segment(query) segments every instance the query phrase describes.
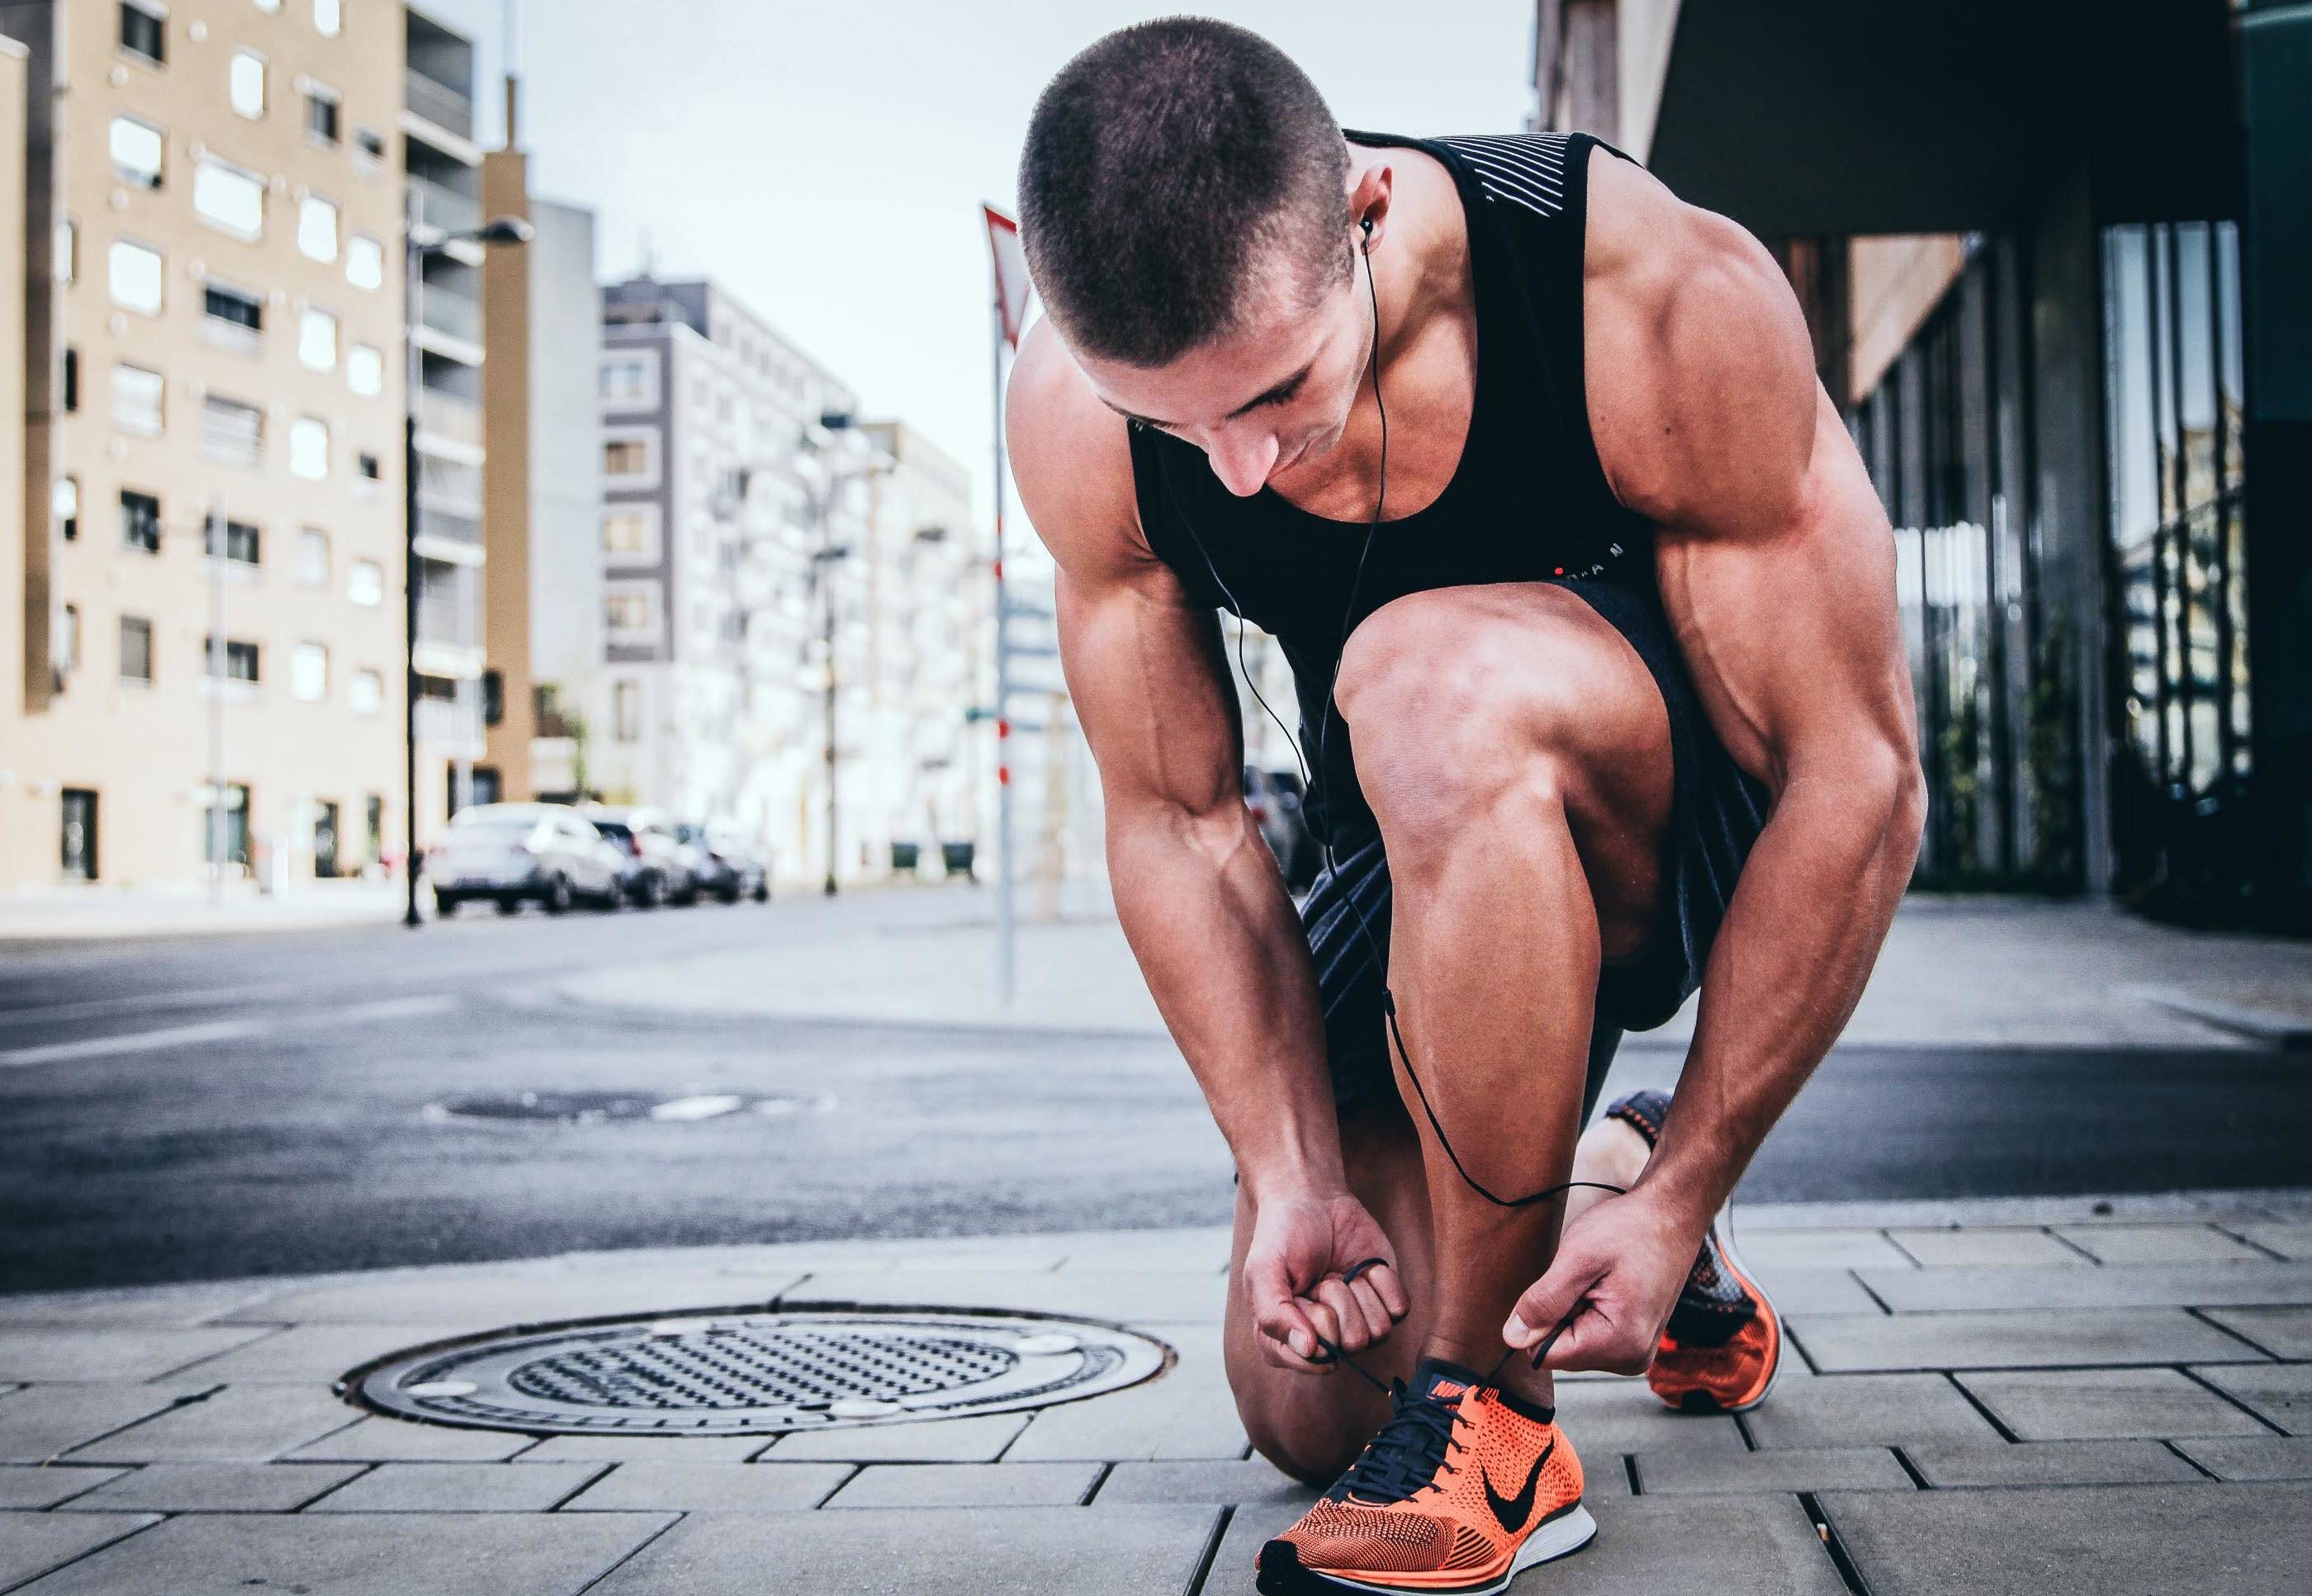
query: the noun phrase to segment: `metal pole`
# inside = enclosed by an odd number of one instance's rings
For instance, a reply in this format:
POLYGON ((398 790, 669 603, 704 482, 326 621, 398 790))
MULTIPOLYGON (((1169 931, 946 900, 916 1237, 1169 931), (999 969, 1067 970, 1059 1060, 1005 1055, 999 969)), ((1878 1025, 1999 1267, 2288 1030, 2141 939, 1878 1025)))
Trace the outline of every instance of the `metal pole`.
POLYGON ((835 650, 836 635, 831 532, 827 522, 838 477, 830 469, 828 495, 820 510, 821 546, 819 555, 826 673, 824 695, 825 756, 827 787, 827 865, 823 893, 829 898, 837 894, 837 704, 835 650))
POLYGON ((210 680, 209 729, 211 776, 209 828, 210 896, 213 906, 222 904, 225 849, 225 780, 223 771, 224 625, 224 589, 219 509, 212 503, 205 521, 205 546, 211 566, 209 670, 210 680))
POLYGON ((416 658, 419 620, 418 562, 416 545, 418 525, 417 405, 422 379, 422 358, 414 335, 418 318, 418 285, 423 266, 423 250, 419 242, 416 192, 412 187, 406 197, 404 310, 405 374, 404 504, 405 645, 405 860, 406 908, 403 924, 410 928, 421 925, 417 888, 418 863, 416 837, 418 675, 416 658))
POLYGON ((1000 283, 991 310, 994 338, 992 347, 994 437, 994 551, 993 567, 995 609, 995 719, 998 747, 998 987, 1000 1001, 1008 1007, 1016 996, 1016 955, 1013 893, 1013 820, 1009 715, 1010 664, 1004 562, 1004 476, 1005 463, 1003 356, 1005 341, 1000 283))

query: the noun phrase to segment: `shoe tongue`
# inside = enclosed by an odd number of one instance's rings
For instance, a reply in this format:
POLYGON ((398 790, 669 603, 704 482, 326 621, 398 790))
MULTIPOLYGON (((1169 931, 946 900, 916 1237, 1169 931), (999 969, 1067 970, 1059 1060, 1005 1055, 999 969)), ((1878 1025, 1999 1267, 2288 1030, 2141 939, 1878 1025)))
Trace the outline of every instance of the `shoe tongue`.
POLYGON ((1418 1396, 1430 1399, 1449 1399, 1477 1389, 1484 1384, 1482 1377, 1474 1371, 1445 1360, 1431 1358, 1423 1360, 1416 1368, 1409 1389, 1418 1396))

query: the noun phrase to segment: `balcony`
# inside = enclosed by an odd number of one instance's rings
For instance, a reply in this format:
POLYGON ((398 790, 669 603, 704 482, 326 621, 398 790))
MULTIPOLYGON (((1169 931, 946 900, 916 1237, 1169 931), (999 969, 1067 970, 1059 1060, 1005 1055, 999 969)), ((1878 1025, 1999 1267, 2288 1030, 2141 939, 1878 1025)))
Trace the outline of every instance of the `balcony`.
POLYGON ((482 645, 482 621, 480 608, 465 584, 455 583, 444 590, 430 587, 421 592, 416 633, 417 642, 455 649, 475 649, 482 645))
POLYGON ((482 414, 478 406, 459 397, 429 387, 419 390, 417 413, 420 433, 454 443, 480 448, 484 441, 482 414))
POLYGON ((482 338, 482 308, 477 301, 433 283, 422 285, 419 294, 419 320, 423 327, 471 345, 479 345, 482 338))
POLYGON ((481 208, 477 198, 460 193, 440 182, 413 175, 407 181, 416 202, 417 216, 421 225, 450 232, 466 232, 478 226, 481 208))
POLYGON ((427 557, 452 563, 478 564, 483 544, 483 525, 478 517, 431 507, 421 503, 416 536, 428 545, 451 545, 455 548, 420 548, 427 557))
POLYGON ((421 457, 418 495, 421 505, 468 516, 478 516, 482 508, 483 478, 480 469, 456 460, 421 457))
POLYGON ((473 136, 474 108, 471 97, 416 70, 405 68, 404 79, 405 106, 411 113, 462 139, 470 140, 473 136))
POLYGON ((454 756, 461 752, 472 757, 479 755, 483 742, 479 706, 423 697, 416 706, 416 735, 420 743, 446 755, 454 756))

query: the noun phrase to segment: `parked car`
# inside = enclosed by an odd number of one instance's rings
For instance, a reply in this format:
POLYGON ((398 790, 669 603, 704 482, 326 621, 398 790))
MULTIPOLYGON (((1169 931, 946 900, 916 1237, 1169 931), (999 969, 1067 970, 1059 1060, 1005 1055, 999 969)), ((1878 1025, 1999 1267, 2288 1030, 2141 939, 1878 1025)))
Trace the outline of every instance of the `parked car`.
POLYGON ((525 900, 539 902, 550 915, 563 913, 579 899, 614 908, 621 899, 620 864, 594 826, 571 808, 562 805, 508 802, 472 806, 459 812, 425 855, 424 868, 433 885, 437 912, 450 916, 465 901, 486 899, 510 915, 525 900))
POLYGON ((769 898, 766 860, 731 825, 685 822, 676 827, 679 838, 701 853, 704 862, 698 875, 700 890, 716 897, 728 905, 747 898, 760 903, 769 898))
POLYGON ((687 904, 695 902, 699 889, 691 850, 677 837, 672 819, 658 809, 590 806, 582 812, 610 843, 626 851, 621 868, 621 888, 628 899, 644 908, 653 908, 664 903, 687 904))
POLYGON ((1246 803, 1276 859, 1289 890, 1296 894, 1308 890, 1321 866, 1320 849, 1303 821, 1303 785, 1297 772, 1265 770, 1248 764, 1244 770, 1246 803))

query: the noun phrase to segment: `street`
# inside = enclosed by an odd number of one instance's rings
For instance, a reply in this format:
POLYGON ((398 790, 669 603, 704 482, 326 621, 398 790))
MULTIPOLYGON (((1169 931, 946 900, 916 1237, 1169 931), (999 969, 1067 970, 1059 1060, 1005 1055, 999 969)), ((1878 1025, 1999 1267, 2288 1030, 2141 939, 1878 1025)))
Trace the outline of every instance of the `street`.
MULTIPOLYGON (((1231 1201, 1226 1151, 1174 1048, 1159 1036, 1134 1031, 846 1022, 644 1007, 646 984, 669 960, 760 959, 758 984, 776 987, 784 957, 835 945, 876 961, 880 945, 941 931, 970 938, 987 896, 964 889, 784 897, 768 906, 511 918, 475 914, 408 932, 393 925, 11 951, 0 956, 0 1285, 8 1292, 531 1257, 573 1250, 1144 1228, 1224 1221, 1231 1201), (619 1118, 616 1104, 565 1103, 551 1094, 622 1092, 679 1100, 670 1118, 619 1118), (545 1110, 608 1107, 609 1118, 502 1118, 525 1092, 545 1110), (454 1098, 495 1097, 479 1116, 442 1110, 454 1098)), ((1742 1187, 1750 1202, 2153 1192, 2300 1182, 2312 1099, 2290 1056, 2243 1048, 1842 1047, 1797 1102, 1742 1187)), ((1642 1037, 1625 1044, 1612 1088, 1672 1083, 1681 1056, 1642 1037)))

